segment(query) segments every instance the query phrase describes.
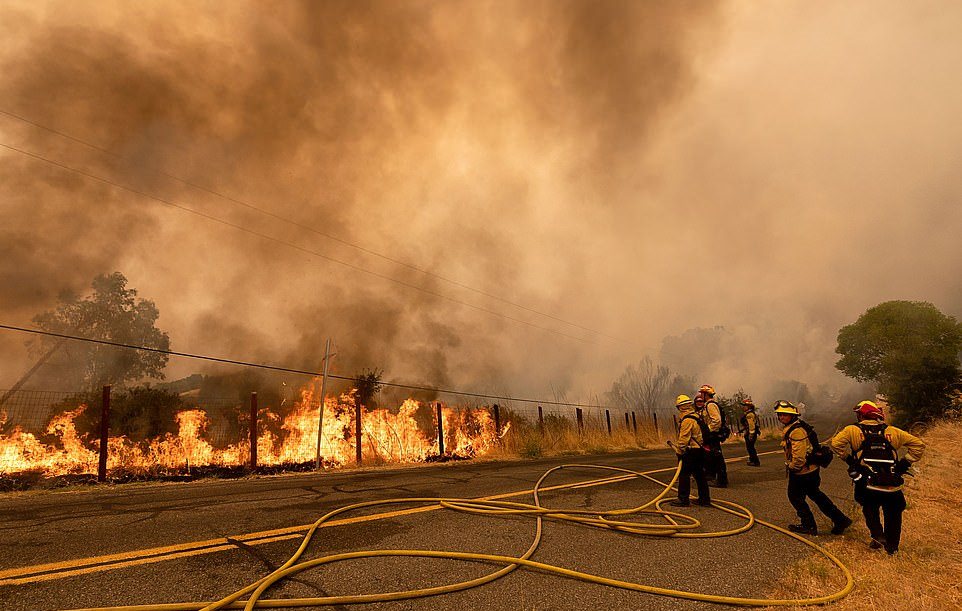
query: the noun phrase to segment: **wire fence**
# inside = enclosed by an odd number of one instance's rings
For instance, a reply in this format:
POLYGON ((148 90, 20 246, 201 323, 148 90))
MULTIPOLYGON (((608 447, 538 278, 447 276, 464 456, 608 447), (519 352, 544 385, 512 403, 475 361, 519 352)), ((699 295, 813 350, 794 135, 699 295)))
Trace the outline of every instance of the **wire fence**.
MULTIPOLYGON (((29 472, 46 477, 96 474, 99 480, 136 474, 192 473, 206 469, 282 470, 363 464, 424 461, 474 457, 502 448, 509 436, 579 436, 664 439, 676 434, 679 424, 673 409, 658 411, 517 404, 447 404, 437 401, 410 401, 369 409, 359 405, 352 393, 328 396, 321 411, 321 400, 308 391, 295 400, 275 397, 266 402, 253 392, 226 396, 206 396, 141 388, 115 391, 106 386, 101 392, 24 390, 0 390, 0 476, 29 472)), ((762 426, 774 426, 773 419, 762 417, 762 426)), ((729 416, 731 430, 737 430, 737 423, 729 416)))

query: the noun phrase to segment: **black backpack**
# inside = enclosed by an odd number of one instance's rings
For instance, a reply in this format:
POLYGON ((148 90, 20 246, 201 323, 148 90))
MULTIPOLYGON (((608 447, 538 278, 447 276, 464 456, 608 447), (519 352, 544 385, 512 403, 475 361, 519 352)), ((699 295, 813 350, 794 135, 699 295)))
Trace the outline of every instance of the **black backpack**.
POLYGON ((834 457, 832 450, 827 446, 821 444, 813 427, 805 421, 798 419, 785 433, 784 437, 787 441, 793 429, 800 426, 807 434, 812 450, 806 460, 806 464, 812 464, 821 467, 828 467, 831 463, 834 457))
POLYGON ((707 425, 703 419, 694 414, 687 414, 680 420, 691 419, 696 421, 702 434, 702 449, 707 451, 709 450, 708 441, 710 439, 711 433, 707 425))
POLYGON ((709 432, 709 436, 705 440, 712 439, 719 442, 723 442, 729 438, 731 434, 731 430, 727 420, 726 414, 724 412, 716 401, 710 401, 706 406, 704 411, 707 415, 707 405, 713 402, 718 407, 721 423, 719 430, 713 433, 709 432))
POLYGON ((898 459, 897 452, 885 436, 884 432, 887 427, 884 423, 878 426, 857 425, 864 435, 864 439, 854 459, 863 467, 868 487, 897 487, 903 484, 904 480, 895 470, 898 459))

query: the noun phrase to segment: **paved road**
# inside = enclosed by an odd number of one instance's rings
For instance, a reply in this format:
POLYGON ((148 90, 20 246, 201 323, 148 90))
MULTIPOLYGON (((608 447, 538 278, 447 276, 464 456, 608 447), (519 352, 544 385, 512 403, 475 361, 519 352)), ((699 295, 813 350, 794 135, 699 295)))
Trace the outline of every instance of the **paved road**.
MULTIPOLYGON (((254 580, 283 563, 297 546, 304 526, 331 509, 360 501, 413 496, 479 497, 526 491, 548 467, 571 462, 604 464, 641 470, 665 468, 676 464, 671 453, 659 450, 614 455, 507 462, 468 462, 397 469, 285 476, 234 481, 205 481, 182 484, 145 484, 59 492, 27 493, 0 498, 0 608, 8 610, 42 610, 216 599, 254 580)), ((811 554, 808 548, 760 526, 738 537, 686 540, 634 536, 548 522, 536 560, 606 576, 654 585, 739 596, 760 596, 785 565, 811 554)), ((340 524, 320 531, 307 555, 376 548, 421 548, 520 555, 530 542, 534 523, 530 518, 479 517, 446 510, 403 512, 412 506, 391 506, 354 514, 340 524)), ((616 608, 689 609, 708 605, 613 589, 520 569, 493 584, 460 593, 415 601, 369 605, 365 609, 612 609, 616 608)), ((490 565, 443 560, 385 558, 336 564, 301 576, 272 593, 279 597, 364 593, 425 587, 476 577, 494 570, 490 565)), ((784 524, 794 517, 785 497, 781 459, 764 455, 762 469, 749 468, 740 460, 729 465, 733 486, 716 496, 746 504, 761 518, 784 524)), ((653 495, 657 485, 635 480, 593 487, 558 490, 544 494, 543 503, 553 507, 617 508, 635 506, 653 495)), ((833 467, 825 475, 826 488, 846 510, 853 510, 845 471, 833 467)), ((735 526, 739 520, 712 508, 687 509, 713 531, 735 526)), ((547 484, 563 484, 607 475, 591 470, 564 470, 547 484)), ((728 456, 741 456, 742 446, 726 446, 728 456)), ((767 441, 761 449, 772 450, 775 444, 767 441)))

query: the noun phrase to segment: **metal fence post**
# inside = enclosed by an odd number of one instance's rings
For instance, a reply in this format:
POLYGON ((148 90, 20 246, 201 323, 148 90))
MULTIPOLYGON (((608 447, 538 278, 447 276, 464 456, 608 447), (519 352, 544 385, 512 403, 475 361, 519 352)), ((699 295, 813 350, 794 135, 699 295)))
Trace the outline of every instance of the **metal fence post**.
POLYGON ((493 404, 493 412, 495 425, 495 429, 496 435, 500 435, 501 429, 500 410, 498 404, 493 404))
POLYGON ((584 427, 583 410, 580 408, 576 408, 576 419, 579 433, 583 432, 584 427))
POLYGON ((356 463, 359 467, 362 462, 362 407, 359 401, 355 401, 355 434, 356 456, 356 463))
POLYGON ((110 403, 111 385, 104 385, 102 393, 102 405, 100 427, 100 439, 98 469, 98 482, 105 482, 107 469, 108 441, 108 436, 110 409, 110 403))
POLYGON ((442 409, 442 405, 439 400, 436 404, 436 416, 437 420, 438 434, 439 456, 444 455, 444 437, 443 430, 442 409))
POLYGON ((629 412, 625 412, 625 422, 626 428, 630 428, 629 412))
POLYGON ((250 433, 250 468, 253 472, 257 467, 257 443, 258 405, 256 392, 251 392, 250 401, 250 425, 249 429, 250 433))
POLYGON ((653 424, 656 434, 660 432, 658 426, 657 413, 653 412, 652 413, 653 424))
POLYGON ((544 420, 542 407, 540 404, 538 407, 538 425, 540 430, 543 435, 544 432, 544 420))
POLYGON ((607 428, 607 433, 608 431, 609 437, 612 433, 612 430, 610 418, 610 411, 606 408, 605 412, 607 428))
POLYGON ((631 413, 632 428, 634 433, 637 434, 638 431, 636 414, 633 410, 631 413))

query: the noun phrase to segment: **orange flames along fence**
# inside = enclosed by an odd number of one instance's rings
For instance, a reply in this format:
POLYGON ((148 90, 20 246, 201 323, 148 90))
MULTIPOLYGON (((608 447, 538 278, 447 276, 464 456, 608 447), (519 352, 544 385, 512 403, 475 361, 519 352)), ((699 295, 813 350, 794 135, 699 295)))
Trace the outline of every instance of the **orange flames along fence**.
MULTIPOLYGON (((202 466, 241 466, 250 464, 251 444, 249 438, 227 445, 214 443, 208 432, 211 422, 209 414, 202 408, 190 408, 175 413, 177 431, 143 441, 133 441, 123 434, 108 437, 107 470, 113 472, 180 472, 202 466)), ((0 475, 24 472, 39 472, 48 477, 72 474, 94 474, 98 472, 99 440, 78 432, 77 420, 87 409, 100 410, 100 405, 81 405, 50 417, 44 434, 38 435, 6 422, 6 415, 0 411, 0 475)), ((408 399, 394 409, 361 410, 361 438, 363 459, 378 462, 418 462, 440 453, 435 405, 408 399)), ((292 410, 283 416, 269 410, 260 410, 257 425, 256 457, 258 466, 269 466, 308 463, 316 457, 320 402, 313 383, 302 390, 292 410)), ((498 431, 491 412, 487 407, 467 408, 441 406, 444 454, 466 457, 481 456, 490 451, 507 431, 509 424, 498 431)), ((353 390, 342 395, 325 397, 321 451, 322 462, 328 467, 354 463, 356 454, 355 399, 353 390)))

